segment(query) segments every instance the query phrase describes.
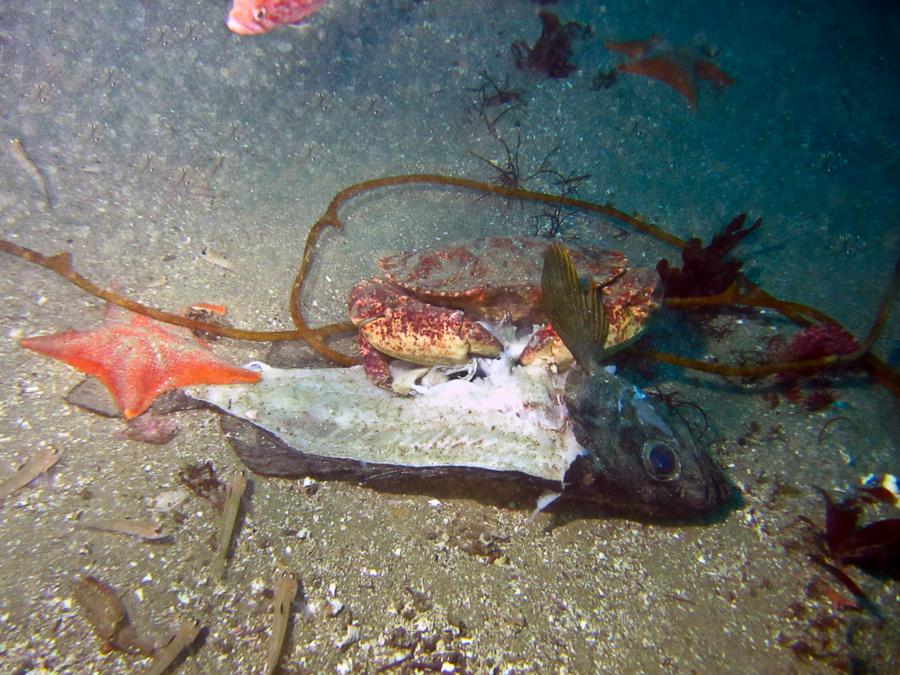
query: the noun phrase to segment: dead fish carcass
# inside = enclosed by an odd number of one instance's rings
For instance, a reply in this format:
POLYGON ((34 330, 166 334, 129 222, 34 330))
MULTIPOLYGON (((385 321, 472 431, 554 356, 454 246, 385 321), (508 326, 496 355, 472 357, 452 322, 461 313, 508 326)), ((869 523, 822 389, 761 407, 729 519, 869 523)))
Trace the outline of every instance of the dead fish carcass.
POLYGON ((260 370, 263 379, 255 385, 219 385, 190 388, 189 393, 269 432, 280 442, 280 448, 242 448, 241 457, 252 470, 271 475, 338 477, 365 480, 390 472, 397 478, 420 478, 431 471, 437 479, 451 480, 455 472, 476 472, 488 479, 514 478, 538 489, 589 502, 621 515, 690 520, 721 509, 731 498, 729 483, 717 465, 669 416, 654 408, 641 391, 605 369, 585 379, 577 370, 558 376, 545 368, 513 366, 503 358, 493 360, 476 378, 450 380, 424 389, 415 396, 401 396, 371 385, 361 367, 281 370, 259 363, 248 366, 260 370))
POLYGON ((259 384, 192 387, 188 393, 264 430, 267 442, 236 443, 236 450, 251 470, 268 475, 352 479, 377 485, 381 478, 403 481, 426 480, 452 481, 457 477, 515 481, 533 489, 575 501, 591 503, 608 512, 626 516, 665 520, 688 520, 708 516, 722 510, 732 498, 732 486, 716 463, 666 411, 656 408, 641 390, 604 368, 588 376, 575 369, 559 375, 541 366, 519 366, 507 352, 498 359, 484 359, 470 378, 453 379, 430 386, 418 386, 415 396, 402 396, 371 385, 362 368, 276 369, 261 363, 249 364, 263 375, 259 384))
MULTIPOLYGON (((511 479, 542 493, 542 506, 557 498, 588 503, 619 515, 671 521, 704 518, 719 512, 732 501, 734 490, 718 465, 667 410, 655 407, 641 390, 598 363, 609 328, 602 303, 593 289, 583 290, 570 258, 561 246, 554 245, 546 254, 542 284, 554 327, 579 364, 562 374, 542 363, 522 365, 518 358, 528 339, 517 339, 514 327, 491 328, 504 348, 498 358, 477 358, 460 366, 439 366, 434 382, 418 373, 410 377, 412 395, 403 395, 372 385, 362 367, 278 370, 260 362, 247 366, 259 370, 262 380, 252 385, 196 386, 187 393, 263 430, 264 443, 236 443, 238 454, 252 470, 269 475, 329 477, 362 480, 372 484, 385 477, 410 481, 426 478, 445 481, 473 475, 495 481, 511 479)), ((394 380, 407 376, 396 370, 394 380)))

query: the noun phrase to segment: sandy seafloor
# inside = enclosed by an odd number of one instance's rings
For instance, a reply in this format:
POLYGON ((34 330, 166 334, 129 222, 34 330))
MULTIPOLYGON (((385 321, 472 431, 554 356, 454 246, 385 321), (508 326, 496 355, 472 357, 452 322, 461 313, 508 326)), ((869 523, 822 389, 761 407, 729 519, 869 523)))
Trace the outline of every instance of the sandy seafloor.
MULTIPOLYGON (((504 150, 472 108, 485 75, 522 91, 524 106, 501 119, 497 131, 511 144, 521 135, 520 165, 528 175, 554 147, 549 163, 565 174, 590 174, 578 194, 642 215, 682 236, 710 236, 741 211, 763 219, 763 227, 739 249, 750 277, 774 294, 824 309, 858 335, 865 333, 900 248, 896 213, 900 184, 898 65, 900 14, 889 2, 568 2, 551 7, 564 19, 590 23, 594 36, 575 44, 576 73, 561 80, 515 70, 509 44, 539 36, 538 5, 527 0, 332 2, 303 32, 287 29, 243 39, 224 29, 224 2, 46 0, 0 6, 0 214, 3 237, 46 253, 71 250, 80 273, 150 304, 173 310, 197 301, 226 304, 235 326, 264 329, 290 327, 287 296, 306 232, 338 189, 360 180, 397 173, 438 172, 491 181, 497 174, 473 153, 502 162, 504 150), (603 48, 603 39, 640 39, 658 32, 676 44, 706 44, 737 82, 725 91, 702 87, 696 111, 668 87, 646 78, 622 76, 611 89, 591 90, 592 78, 622 59, 603 48), (48 177, 55 205, 51 210, 4 144, 17 136, 48 177), (199 259, 203 248, 229 258, 233 273, 199 259)), ((303 483, 255 476, 226 579, 219 582, 209 572, 219 514, 179 483, 178 469, 209 458, 223 478, 240 467, 211 412, 177 412, 181 433, 163 447, 119 439, 122 423, 83 411, 62 401, 81 374, 18 347, 17 337, 93 325, 102 318, 103 305, 43 269, 3 256, 0 355, 0 477, 49 444, 63 453, 56 469, 0 506, 0 672, 139 672, 147 662, 115 651, 106 653, 70 597, 79 575, 91 574, 117 588, 140 634, 157 641, 193 616, 209 631, 179 673, 261 673, 277 570, 292 569, 303 582, 282 665, 285 672, 359 672, 433 666, 459 672, 824 672, 853 669, 885 673, 900 669, 899 587, 853 570, 883 616, 835 609, 821 590, 824 571, 807 560, 801 514, 822 523, 822 500, 812 487, 843 489, 870 472, 899 471, 897 400, 867 377, 846 377, 834 384, 839 403, 816 413, 784 400, 773 409, 760 387, 743 389, 715 378, 669 369, 654 370, 652 382, 704 407, 712 427, 703 438, 743 490, 744 503, 718 524, 670 528, 619 519, 546 513, 527 526, 528 505, 503 506, 452 495, 386 494, 343 482, 303 483), (76 527, 78 521, 115 517, 154 518, 173 536, 167 544, 148 544, 76 527), (171 511, 153 511, 173 494, 185 500, 171 511)), ((497 232, 534 233, 542 209, 445 191, 405 190, 368 195, 345 210, 347 229, 324 237, 306 298, 305 313, 313 325, 343 319, 346 290, 388 250, 497 232)), ((791 327, 771 317, 744 317, 729 336, 703 342, 673 313, 654 324, 659 346, 729 361, 791 327)), ((579 214, 564 220, 566 241, 620 246, 644 265, 677 253, 579 214)), ((214 349, 237 363, 266 356, 267 345, 222 341, 214 349)), ((875 351, 897 365, 897 306, 875 351)), ((539 176, 528 187, 554 188, 539 176)))

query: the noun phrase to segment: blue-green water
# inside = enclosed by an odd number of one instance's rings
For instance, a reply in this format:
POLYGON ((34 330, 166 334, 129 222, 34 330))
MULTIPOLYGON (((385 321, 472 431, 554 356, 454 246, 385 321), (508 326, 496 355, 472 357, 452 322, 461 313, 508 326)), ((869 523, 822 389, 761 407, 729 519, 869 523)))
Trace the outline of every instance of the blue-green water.
MULTIPOLYGON (((174 310, 198 301, 226 304, 235 326, 260 329, 289 328, 288 292, 306 233, 338 190, 361 180, 399 173, 436 172, 490 181, 498 175, 481 157, 503 167, 516 147, 522 177, 548 166, 563 175, 588 175, 577 195, 636 213, 680 236, 710 237, 740 212, 764 224, 738 251, 749 277, 775 295, 814 306, 864 335, 900 251, 895 213, 900 183, 897 50, 900 16, 891 3, 555 3, 332 0, 302 32, 287 27, 253 39, 235 36, 224 27, 225 3, 72 1, 0 6, 0 211, 3 238, 45 253, 71 250, 80 273, 149 304, 174 310), (696 109, 659 81, 622 73, 609 89, 591 85, 623 59, 602 43, 654 36, 713 55, 736 83, 724 90, 701 84, 696 109), (591 35, 573 42, 575 72, 559 80, 516 69, 509 44, 539 38, 541 8, 591 26, 591 35), (491 82, 519 92, 520 103, 489 127, 502 105, 479 116, 479 91, 491 82), (5 144, 18 137, 53 192, 48 209, 40 185, 5 144), (200 259, 204 248, 230 260, 232 272, 200 259)), ((0 477, 49 444, 63 454, 52 474, 5 500, 0 528, 0 661, 5 672, 125 672, 142 667, 139 657, 104 652, 71 594, 79 575, 92 574, 117 588, 140 634, 159 641, 189 617, 208 627, 207 638, 180 668, 187 672, 260 672, 277 569, 292 569, 304 583, 282 664, 286 672, 372 671, 452 664, 457 672, 776 672, 845 670, 857 662, 883 673, 897 669, 897 587, 852 570, 886 620, 835 609, 821 587, 826 573, 808 560, 800 515, 821 523, 824 509, 812 485, 839 491, 871 472, 899 472, 897 399, 864 375, 833 381, 837 404, 817 411, 715 378, 663 368, 642 377, 703 407, 712 426, 703 439, 741 487, 745 503, 721 522, 703 527, 655 527, 623 520, 544 514, 527 526, 528 507, 505 508, 457 497, 379 493, 356 485, 323 481, 311 485, 256 477, 225 582, 209 576, 219 514, 178 480, 178 470, 209 458, 223 478, 240 467, 210 412, 178 412, 181 431, 167 446, 153 446, 115 437, 123 423, 83 412, 62 399, 80 375, 18 347, 17 337, 92 325, 102 318, 101 304, 43 270, 3 257, 0 398, 0 477), (168 545, 152 545, 76 527, 80 519, 152 518, 173 535, 168 545)), ((344 319, 347 289, 390 250, 495 233, 532 234, 544 225, 543 208, 443 191, 395 190, 364 197, 345 211, 346 231, 325 234, 307 290, 305 312, 312 325, 344 319)), ((742 316, 723 339, 697 337, 680 316, 666 314, 651 329, 661 346, 729 361, 757 353, 790 326, 772 316, 742 316)), ((564 241, 623 248, 634 262, 649 265, 678 254, 637 234, 626 235, 581 213, 561 221, 564 241)), ((896 367, 900 331, 895 308, 874 351, 896 367)), ((220 341, 214 350, 236 363, 266 356, 266 345, 220 341)), ((526 187, 555 191, 554 174, 540 173, 526 187)))

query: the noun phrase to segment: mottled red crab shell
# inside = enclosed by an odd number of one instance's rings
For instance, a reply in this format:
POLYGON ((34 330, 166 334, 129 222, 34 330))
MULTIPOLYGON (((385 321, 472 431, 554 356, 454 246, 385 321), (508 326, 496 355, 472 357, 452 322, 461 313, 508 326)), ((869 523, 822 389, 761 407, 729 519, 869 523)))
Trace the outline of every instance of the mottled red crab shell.
MULTIPOLYGON (((540 321, 541 274, 544 254, 550 243, 547 239, 519 237, 491 237, 445 247, 437 247, 399 253, 382 259, 379 264, 387 280, 425 302, 464 309, 470 316, 493 321, 507 318, 514 322, 526 320, 540 321)), ((621 252, 586 247, 569 249, 572 259, 580 273, 591 276, 596 285, 606 285, 623 273, 628 265, 625 256, 621 252)))
MULTIPOLYGON (((544 253, 551 242, 546 239, 519 237, 491 237, 454 245, 403 252, 383 258, 379 263, 386 278, 360 282, 351 292, 350 311, 352 321, 365 326, 361 330, 380 350, 390 355, 423 364, 464 362, 473 354, 491 355, 498 347, 476 322, 508 320, 518 324, 543 322, 545 318, 541 308, 541 275, 544 253)), ((601 288, 610 326, 607 347, 630 340, 639 333, 658 301, 657 292, 658 278, 655 271, 643 268, 629 269, 624 253, 591 247, 570 248, 570 254, 577 269, 593 286, 601 288)))

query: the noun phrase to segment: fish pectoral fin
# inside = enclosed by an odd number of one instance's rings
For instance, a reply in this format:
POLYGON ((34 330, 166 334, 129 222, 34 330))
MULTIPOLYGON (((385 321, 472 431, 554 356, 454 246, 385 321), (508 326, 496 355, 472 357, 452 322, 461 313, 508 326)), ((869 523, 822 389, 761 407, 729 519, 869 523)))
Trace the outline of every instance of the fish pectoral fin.
POLYGON ((565 247, 557 242, 548 247, 544 257, 541 281, 543 306, 552 326, 581 367, 587 372, 592 372, 596 361, 604 348, 609 329, 608 322, 599 292, 592 288, 584 291, 581 287, 576 269, 565 247))

